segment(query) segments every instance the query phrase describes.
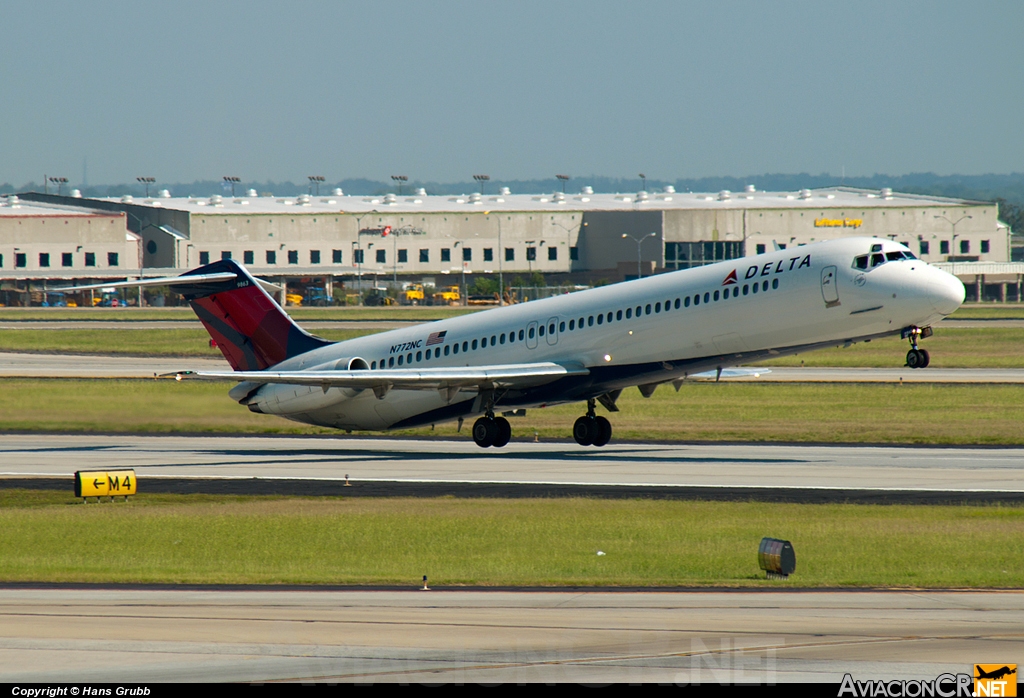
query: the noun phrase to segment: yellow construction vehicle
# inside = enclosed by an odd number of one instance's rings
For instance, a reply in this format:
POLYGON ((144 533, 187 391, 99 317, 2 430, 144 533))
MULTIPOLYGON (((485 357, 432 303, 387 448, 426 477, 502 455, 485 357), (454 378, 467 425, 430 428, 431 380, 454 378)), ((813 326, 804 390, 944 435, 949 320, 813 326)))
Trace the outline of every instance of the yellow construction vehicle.
POLYGON ((437 305, 456 305, 460 304, 461 296, 458 285, 445 287, 444 289, 433 294, 433 302, 437 305))
POLYGON ((424 303, 425 299, 424 289, 422 284, 412 283, 408 283, 403 285, 403 290, 399 297, 399 302, 403 305, 419 305, 424 303))

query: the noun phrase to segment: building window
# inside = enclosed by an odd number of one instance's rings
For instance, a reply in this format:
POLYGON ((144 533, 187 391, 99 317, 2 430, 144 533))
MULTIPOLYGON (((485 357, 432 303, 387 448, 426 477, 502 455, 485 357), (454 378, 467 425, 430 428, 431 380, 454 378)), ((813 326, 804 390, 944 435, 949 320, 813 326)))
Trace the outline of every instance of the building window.
POLYGON ((254 265, 254 251, 248 250, 243 252, 243 263, 247 265, 254 265))
POLYGON ((89 252, 85 252, 85 267, 95 267, 96 265, 95 257, 95 253, 89 252))
POLYGON ((386 250, 378 249, 376 252, 376 261, 378 264, 382 264, 386 263, 386 250))
POLYGON ((483 253, 483 261, 488 262, 493 260, 493 248, 484 248, 483 253))
POLYGON ((944 241, 940 241, 940 254, 949 255, 950 245, 949 241, 942 240, 944 241))
POLYGON ((209 251, 200 251, 199 255, 199 259, 200 265, 209 265, 209 251))
POLYGON ((429 249, 419 249, 419 263, 429 263, 429 249))
POLYGON ((527 247, 526 253, 528 261, 536 261, 536 247, 527 247))
POLYGON ((449 248, 441 248, 441 262, 451 262, 451 252, 449 248))
POLYGON ((966 254, 970 253, 970 240, 960 240, 960 254, 966 254))
POLYGON ((298 263, 298 250, 289 250, 287 254, 288 264, 297 265, 298 263))
POLYGON ((107 252, 107 264, 111 267, 115 267, 119 265, 118 253, 114 252, 107 252))
POLYGON ((271 250, 267 250, 265 256, 266 260, 266 264, 271 265, 276 264, 276 251, 271 250))
MULTIPOLYGON (((699 242, 689 243, 669 242, 665 243, 665 267, 672 270, 692 268, 716 262, 740 258, 744 256, 744 242, 726 242, 699 242)), ((759 254, 763 253, 763 245, 758 245, 759 254)))
POLYGON ((17 268, 25 268, 27 265, 27 257, 25 253, 15 253, 15 260, 17 268))
POLYGON ((0 254, 0 268, 4 267, 3 266, 3 254, 0 254))
POLYGON ((468 262, 472 261, 472 248, 465 248, 465 246, 462 250, 462 258, 464 262, 468 262))
POLYGON ((50 266, 50 257, 49 253, 39 253, 39 266, 42 268, 50 266))
POLYGON ((764 244, 757 244, 756 247, 756 254, 758 255, 765 254, 766 252, 766 245, 764 244))
POLYGON ((310 264, 320 264, 320 250, 310 250, 310 264))
POLYGON ((228 260, 232 259, 232 255, 231 251, 222 251, 221 254, 221 259, 224 260, 228 260))
POLYGON ((990 251, 990 240, 981 240, 981 254, 988 254, 990 251))
POLYGON ((342 264, 342 250, 332 250, 332 264, 342 264))
POLYGON ((73 266, 73 257, 72 253, 62 253, 62 267, 69 267, 73 266))
POLYGON ((408 258, 407 249, 399 249, 397 252, 398 257, 397 259, 398 263, 403 263, 403 264, 408 262, 408 258))
POLYGON ((570 261, 578 261, 579 257, 578 251, 578 247, 570 247, 570 261))
POLYGON ((548 247, 548 261, 557 261, 558 256, 557 255, 557 247, 548 247))
POLYGON ((514 248, 505 248, 505 261, 515 261, 515 252, 514 248))
POLYGON ((919 242, 919 256, 929 255, 929 242, 923 240, 919 242))
POLYGON ((353 257, 354 263, 359 264, 364 264, 364 250, 360 249, 353 250, 353 257))

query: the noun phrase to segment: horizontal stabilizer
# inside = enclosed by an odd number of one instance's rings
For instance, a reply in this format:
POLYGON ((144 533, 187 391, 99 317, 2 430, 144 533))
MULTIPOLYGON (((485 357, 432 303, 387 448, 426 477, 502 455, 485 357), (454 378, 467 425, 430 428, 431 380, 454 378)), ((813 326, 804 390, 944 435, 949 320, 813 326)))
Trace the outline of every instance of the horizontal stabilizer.
MULTIPOLYGON (((192 285, 203 282, 220 282, 238 279, 238 274, 231 272, 219 272, 217 273, 186 275, 167 277, 149 278, 126 281, 110 282, 50 289, 55 292, 65 292, 119 288, 134 288, 143 287, 192 285)), ((261 279, 253 278, 259 285, 269 292, 279 292, 281 287, 261 279)))
POLYGON ((277 371, 183 372, 176 374, 177 380, 190 379, 218 381, 290 384, 327 388, 429 390, 458 387, 467 388, 525 388, 543 384, 568 376, 588 375, 589 371, 582 367, 568 367, 553 363, 536 363, 468 367, 335 371, 277 371))

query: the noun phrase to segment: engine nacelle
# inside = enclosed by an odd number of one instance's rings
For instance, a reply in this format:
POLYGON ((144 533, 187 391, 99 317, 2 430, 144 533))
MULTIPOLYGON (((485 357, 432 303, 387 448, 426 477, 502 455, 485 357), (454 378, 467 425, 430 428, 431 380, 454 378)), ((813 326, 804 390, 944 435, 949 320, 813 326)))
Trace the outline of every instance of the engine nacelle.
MULTIPOLYGON (((245 383, 235 388, 232 392, 244 393, 240 402, 247 405, 252 412, 282 415, 311 412, 331 406, 355 397, 362 390, 347 388, 331 388, 325 391, 323 387, 266 383, 254 390, 242 386, 252 386, 254 383, 245 383)), ((305 368, 310 371, 344 371, 369 370, 369 364, 360 357, 346 357, 305 368)))

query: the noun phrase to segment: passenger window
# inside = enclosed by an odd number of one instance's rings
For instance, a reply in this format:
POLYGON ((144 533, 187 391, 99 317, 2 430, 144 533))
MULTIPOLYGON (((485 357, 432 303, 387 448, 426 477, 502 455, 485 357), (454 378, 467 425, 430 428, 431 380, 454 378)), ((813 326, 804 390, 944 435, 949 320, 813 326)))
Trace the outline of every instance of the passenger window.
POLYGON ((655 313, 660 313, 661 309, 661 302, 657 302, 655 305, 655 313))
POLYGON ((700 304, 700 295, 698 294, 693 297, 694 299, 694 305, 697 306, 700 304))
POLYGON ((748 285, 745 284, 743 287, 743 295, 748 295, 748 291, 749 289, 748 285))
POLYGON ((584 326, 584 319, 582 316, 578 321, 578 326, 581 330, 584 326))
POLYGON ((377 362, 374 360, 371 364, 371 370, 375 370, 376 368, 377 362))
POLYGON ((416 354, 416 361, 418 362, 422 360, 422 353, 421 351, 417 351, 416 354))
POLYGON ((606 318, 607 322, 612 322, 613 318, 613 314, 612 312, 608 312, 606 318))
POLYGON ((664 306, 665 311, 668 312, 671 308, 671 299, 669 299, 665 301, 664 306))
POLYGON ((534 338, 535 332, 535 330, 532 326, 529 330, 529 337, 530 339, 534 338))
POLYGON ((401 355, 399 355, 398 358, 398 366, 402 366, 404 357, 401 355))
POLYGON ((854 263, 854 268, 865 270, 868 268, 868 255, 862 255, 855 258, 854 263))
POLYGON ((475 351, 478 347, 478 340, 474 339, 471 344, 471 349, 475 351))
POLYGON ((574 330, 575 326, 575 320, 573 319, 569 321, 569 330, 572 331, 574 330))
POLYGON ((598 326, 603 324, 604 316, 603 314, 597 316, 597 322, 598 326))
POLYGON ((681 305, 681 299, 676 297, 674 305, 675 310, 676 309, 680 309, 681 305))
POLYGON ((720 294, 718 290, 716 290, 715 292, 714 290, 713 299, 714 301, 718 301, 719 299, 720 294))
POLYGON ((706 291, 703 295, 703 301, 706 305, 710 300, 710 293, 706 291))
POLYGON ((450 349, 449 345, 446 345, 444 348, 444 355, 447 356, 449 355, 449 349, 450 349))
POLYGON ((591 326, 591 328, 594 324, 594 318, 593 316, 589 316, 588 319, 588 326, 591 326))
POLYGON ((559 332, 565 332, 566 327, 566 323, 562 320, 559 324, 559 332))
POLYGON ((503 333, 499 335, 499 338, 500 344, 504 345, 506 340, 506 335, 503 333))
POLYGON ((518 338, 521 342, 524 338, 524 330, 520 329, 518 333, 518 338))
POLYGON ((645 307, 645 313, 649 316, 652 312, 652 305, 648 303, 645 307))
MULTIPOLYGON (((432 351, 429 349, 427 349, 424 356, 424 359, 428 361, 431 359, 432 351)), ((419 360, 419 357, 417 357, 417 360, 419 360)))
POLYGON ((407 355, 406 360, 407 364, 411 364, 413 361, 413 355, 410 351, 407 355))
POLYGON ((762 282, 762 289, 763 291, 767 291, 768 289, 768 281, 766 280, 762 282))
POLYGON ((732 292, 732 297, 735 298, 739 296, 739 288, 738 286, 734 286, 732 292))
POLYGON ((549 335, 550 334, 554 334, 555 332, 555 324, 551 323, 548 328, 549 335))
POLYGON ((468 347, 468 341, 463 341, 462 344, 462 349, 463 353, 467 352, 469 350, 468 347))
POLYGON ((492 347, 495 346, 496 342, 496 336, 492 335, 490 339, 490 344, 492 347))
POLYGON ((544 338, 545 334, 545 327, 544 325, 540 325, 538 329, 539 331, 539 336, 544 338))
POLYGON ((637 306, 635 312, 636 316, 639 317, 642 315, 642 308, 641 306, 637 306))
POLYGON ((691 302, 691 300, 689 296, 687 296, 684 300, 684 307, 689 307, 691 302))
POLYGON ((759 288, 759 284, 756 283, 752 285, 752 291, 755 295, 758 292, 759 288))
POLYGON ((453 346, 453 350, 454 354, 458 354, 459 352, 459 344, 457 343, 456 342, 453 346))
POLYGON ((627 308, 625 314, 626 319, 631 319, 632 315, 632 308, 627 308))
POLYGON ((774 289, 778 289, 779 285, 779 279, 777 278, 772 280, 772 288, 774 289))
POLYGON ((395 363, 395 358, 391 356, 388 360, 388 364, 389 368, 390 368, 394 367, 395 363))
POLYGON ((623 318, 623 311, 619 309, 616 313, 616 320, 620 322, 623 318))
MULTIPOLYGON (((435 358, 439 358, 441 354, 441 349, 442 348, 439 347, 435 348, 434 353, 435 358)), ((445 353, 447 356, 447 346, 445 349, 445 353)))

